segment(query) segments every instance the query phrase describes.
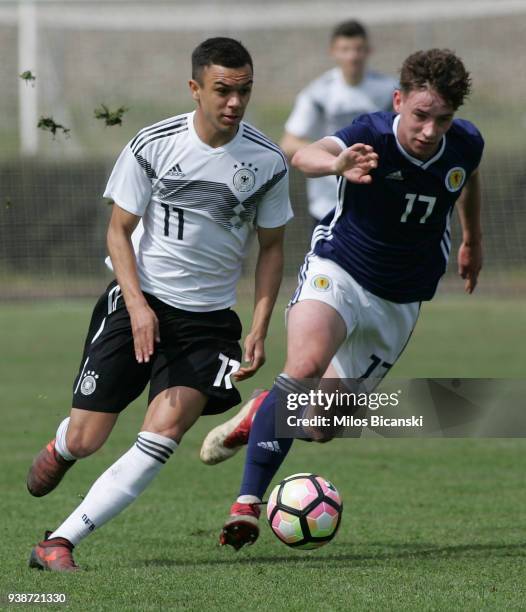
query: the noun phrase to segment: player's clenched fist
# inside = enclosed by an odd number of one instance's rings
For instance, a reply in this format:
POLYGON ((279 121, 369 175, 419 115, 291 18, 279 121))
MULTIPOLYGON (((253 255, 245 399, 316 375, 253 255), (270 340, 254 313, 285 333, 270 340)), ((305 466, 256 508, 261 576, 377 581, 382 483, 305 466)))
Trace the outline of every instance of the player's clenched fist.
POLYGON ((368 184, 372 182, 372 178, 369 173, 378 166, 378 155, 374 151, 373 146, 357 143, 343 150, 334 160, 334 173, 343 176, 351 182, 361 184, 368 184))

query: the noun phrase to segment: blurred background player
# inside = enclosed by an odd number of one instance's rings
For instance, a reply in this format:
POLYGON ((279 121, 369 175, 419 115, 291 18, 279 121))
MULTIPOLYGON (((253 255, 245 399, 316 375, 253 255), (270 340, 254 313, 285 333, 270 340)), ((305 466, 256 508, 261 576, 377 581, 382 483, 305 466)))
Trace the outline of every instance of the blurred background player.
POLYGON ((469 294, 474 290, 482 263, 479 165, 485 144, 477 128, 470 122, 453 116, 471 90, 471 79, 461 60, 450 50, 433 49, 414 53, 405 60, 401 69, 400 88, 393 94, 394 111, 361 115, 349 126, 296 152, 292 164, 310 177, 338 175, 338 199, 334 215, 315 229, 311 249, 300 272, 300 283, 289 305, 287 327, 287 356, 285 366, 269 393, 261 393, 244 407, 237 417, 211 431, 205 440, 200 455, 208 463, 216 463, 229 457, 248 439, 248 448, 240 494, 221 533, 221 543, 238 548, 258 538, 259 503, 292 444, 292 438, 276 438, 276 412, 287 408, 279 401, 285 394, 309 392, 300 379, 360 379, 366 391, 372 391, 398 359, 411 337, 423 301, 433 299, 439 280, 446 270, 451 245, 450 218, 456 202, 462 231, 462 241, 458 254, 458 270, 469 294))
POLYGON ((53 490, 76 459, 88 456, 100 448, 110 434, 119 414, 150 384, 148 407, 141 431, 132 447, 100 476, 77 509, 53 532, 46 532, 45 539, 35 546, 30 557, 30 567, 59 571, 78 570, 71 553, 76 544, 125 509, 149 485, 174 452, 182 438, 202 413, 221 412, 239 403, 241 397, 231 381, 250 377, 265 362, 264 341, 282 276, 284 226, 292 216, 288 192, 288 170, 284 154, 259 131, 242 121, 252 91, 253 71, 251 55, 239 42, 228 38, 211 38, 200 44, 192 53, 192 78, 188 84, 197 109, 142 129, 123 150, 111 174, 104 196, 114 201, 107 242, 116 277, 95 306, 74 390, 70 416, 59 425, 55 438, 38 454, 27 476, 28 491, 39 498, 53 490), (255 276, 255 303, 251 328, 244 342, 246 364, 241 365, 241 323, 230 307, 236 302, 236 287, 249 238, 257 228, 259 253, 255 276), (136 254, 130 237, 142 218, 144 229, 136 254))
MULTIPOLYGON (((338 24, 331 33, 330 54, 337 66, 326 72, 306 86, 297 96, 294 107, 285 125, 285 131, 280 145, 290 160, 298 149, 312 142, 331 134, 348 125, 360 114, 382 110, 392 110, 392 94, 398 83, 394 78, 366 69, 371 50, 368 32, 360 22, 351 20, 338 24)), ((336 179, 332 176, 328 176, 315 180, 307 179, 307 195, 309 212, 315 224, 334 208, 335 202, 336 179)))

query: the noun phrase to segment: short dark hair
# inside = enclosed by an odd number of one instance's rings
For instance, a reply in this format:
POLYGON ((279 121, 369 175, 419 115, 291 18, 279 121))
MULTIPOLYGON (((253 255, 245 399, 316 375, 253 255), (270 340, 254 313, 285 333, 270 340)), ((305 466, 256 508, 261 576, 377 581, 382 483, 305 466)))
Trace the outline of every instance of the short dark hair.
POLYGON ((368 33, 366 29, 363 24, 355 20, 349 20, 344 22, 340 23, 334 27, 331 37, 331 41, 338 37, 346 37, 350 38, 355 37, 361 37, 368 41, 368 33))
POLYGON ((418 51, 412 54, 404 61, 400 73, 400 88, 402 92, 407 93, 416 89, 432 88, 456 110, 463 104, 465 99, 471 93, 471 78, 462 61, 454 52, 448 49, 440 49, 434 48, 424 51, 418 51))
POLYGON ((213 64, 222 66, 228 68, 240 68, 248 64, 253 70, 253 64, 252 59, 248 51, 239 41, 225 37, 214 37, 204 41, 195 48, 192 54, 192 79, 199 81, 203 68, 213 64))

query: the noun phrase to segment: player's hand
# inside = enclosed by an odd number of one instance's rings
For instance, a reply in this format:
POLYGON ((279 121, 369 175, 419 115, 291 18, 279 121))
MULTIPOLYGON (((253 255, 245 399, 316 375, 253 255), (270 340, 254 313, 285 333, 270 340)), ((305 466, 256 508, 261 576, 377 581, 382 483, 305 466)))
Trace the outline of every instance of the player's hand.
POLYGON ((459 248, 458 257, 458 273, 465 281, 465 291, 470 294, 473 292, 477 284, 478 276, 482 267, 482 263, 483 259, 482 254, 482 246, 480 242, 476 243, 469 243, 463 242, 459 248))
POLYGON ((128 307, 131 322, 134 344, 135 355, 138 363, 148 363, 154 352, 155 342, 160 342, 159 322, 156 315, 147 303, 134 306, 128 307))
POLYGON ((249 365, 244 365, 232 376, 237 383, 252 377, 265 362, 264 339, 256 336, 252 334, 248 334, 245 340, 244 347, 244 362, 249 365))
POLYGON ((344 150, 336 157, 333 169, 336 175, 344 176, 349 182, 360 184, 369 184, 373 181, 369 173, 378 166, 378 154, 374 150, 372 146, 358 143, 344 150))

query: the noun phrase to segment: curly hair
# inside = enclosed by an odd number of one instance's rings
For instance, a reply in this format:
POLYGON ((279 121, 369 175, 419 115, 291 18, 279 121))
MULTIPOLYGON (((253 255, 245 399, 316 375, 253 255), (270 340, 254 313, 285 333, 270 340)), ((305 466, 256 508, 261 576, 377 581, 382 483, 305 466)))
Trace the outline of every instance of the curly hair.
POLYGON ((448 49, 439 49, 435 48, 425 51, 418 51, 412 54, 404 61, 400 73, 400 90, 406 94, 415 89, 432 88, 456 110, 463 104, 465 99, 471 92, 471 78, 462 61, 454 52, 448 49))

